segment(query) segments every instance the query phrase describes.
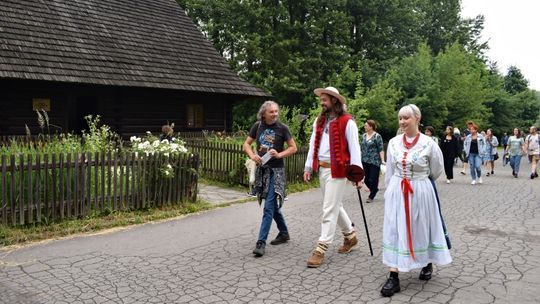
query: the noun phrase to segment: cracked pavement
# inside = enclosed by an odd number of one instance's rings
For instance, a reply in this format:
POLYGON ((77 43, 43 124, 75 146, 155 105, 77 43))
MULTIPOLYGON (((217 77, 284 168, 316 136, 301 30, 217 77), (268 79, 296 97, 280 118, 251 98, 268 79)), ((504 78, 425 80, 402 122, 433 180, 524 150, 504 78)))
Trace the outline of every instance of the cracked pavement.
MULTIPOLYGON (((435 267, 433 278, 427 282, 418 280, 419 270, 400 274, 402 291, 391 298, 381 298, 379 291, 386 278, 387 268, 381 263, 381 245, 383 214, 383 189, 372 204, 364 204, 375 256, 370 257, 356 192, 352 186, 346 192, 345 207, 357 225, 360 247, 348 254, 340 255, 336 251, 343 239, 337 234, 322 267, 315 269, 306 268, 306 261, 320 233, 320 189, 290 195, 284 206, 284 212, 291 235, 291 242, 277 246, 267 245, 266 254, 260 258, 254 258, 251 252, 255 244, 262 213, 256 201, 234 205, 159 223, 152 223, 94 235, 84 235, 16 248, 0 248, 0 303, 317 303, 540 303, 537 287, 540 283, 540 180, 527 179, 528 165, 524 158, 520 179, 512 178, 509 167, 501 167, 499 160, 494 176, 483 177, 484 185, 471 186, 469 176, 460 176, 458 167, 454 168, 455 183, 445 185, 443 177, 437 183, 453 246, 452 251, 453 263, 444 267, 435 267)), ((270 239, 278 233, 273 224, 270 239)))

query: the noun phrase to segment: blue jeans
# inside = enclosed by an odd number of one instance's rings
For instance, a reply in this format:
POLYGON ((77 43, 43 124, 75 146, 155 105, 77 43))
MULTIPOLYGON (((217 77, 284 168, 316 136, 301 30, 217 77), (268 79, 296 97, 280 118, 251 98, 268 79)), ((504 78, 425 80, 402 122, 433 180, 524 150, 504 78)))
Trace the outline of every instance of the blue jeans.
POLYGON ((283 234, 288 234, 288 229, 286 225, 285 220, 281 212, 281 209, 278 208, 277 197, 274 188, 274 177, 273 172, 270 178, 270 183, 268 189, 268 193, 264 203, 264 207, 262 221, 260 228, 258 239, 260 241, 266 242, 272 222, 272 218, 276 222, 279 232, 283 234))
POLYGON ((472 180, 476 180, 476 179, 481 177, 481 169, 482 159, 479 154, 471 153, 470 153, 468 157, 468 159, 470 167, 470 172, 472 180))
POLYGON ((519 172, 521 157, 523 156, 519 155, 513 155, 515 156, 510 156, 510 165, 512 168, 514 173, 517 175, 519 172))

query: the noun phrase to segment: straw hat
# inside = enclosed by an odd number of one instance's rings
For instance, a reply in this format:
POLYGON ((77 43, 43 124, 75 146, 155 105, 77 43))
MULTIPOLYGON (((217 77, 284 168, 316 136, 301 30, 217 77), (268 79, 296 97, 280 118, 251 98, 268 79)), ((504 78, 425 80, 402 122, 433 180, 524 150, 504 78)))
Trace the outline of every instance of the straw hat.
POLYGON ((321 94, 326 94, 334 97, 338 99, 342 104, 346 104, 346 100, 344 96, 340 95, 339 91, 335 88, 330 86, 329 87, 323 88, 318 88, 314 90, 314 93, 318 96, 320 97, 321 94))

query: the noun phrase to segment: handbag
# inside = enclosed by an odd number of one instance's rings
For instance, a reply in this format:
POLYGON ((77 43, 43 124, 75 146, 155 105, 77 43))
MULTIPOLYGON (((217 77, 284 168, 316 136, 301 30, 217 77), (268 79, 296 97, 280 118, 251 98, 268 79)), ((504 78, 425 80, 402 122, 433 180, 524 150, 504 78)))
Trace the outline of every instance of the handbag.
POLYGON ((494 161, 496 161, 499 157, 498 152, 496 152, 493 157, 494 161))

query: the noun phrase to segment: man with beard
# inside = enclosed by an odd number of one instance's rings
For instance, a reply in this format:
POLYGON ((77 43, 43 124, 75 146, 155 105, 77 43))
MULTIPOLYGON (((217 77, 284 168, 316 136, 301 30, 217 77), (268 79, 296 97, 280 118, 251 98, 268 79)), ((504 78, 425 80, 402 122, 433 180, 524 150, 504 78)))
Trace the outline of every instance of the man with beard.
MULTIPOLYGON (((321 233, 316 247, 307 261, 307 266, 311 268, 319 267, 323 263, 325 254, 333 240, 337 224, 344 236, 344 244, 338 249, 338 253, 349 253, 358 242, 353 224, 345 210, 342 201, 347 181, 347 171, 349 167, 356 166, 362 168, 360 147, 358 137, 358 128, 352 116, 346 112, 346 99, 333 87, 315 89, 314 92, 319 98, 322 111, 314 123, 303 177, 305 182, 310 181, 312 172, 319 172, 319 178, 323 196, 321 233)), ((361 187, 363 182, 359 181, 355 183, 357 187, 361 187)))

